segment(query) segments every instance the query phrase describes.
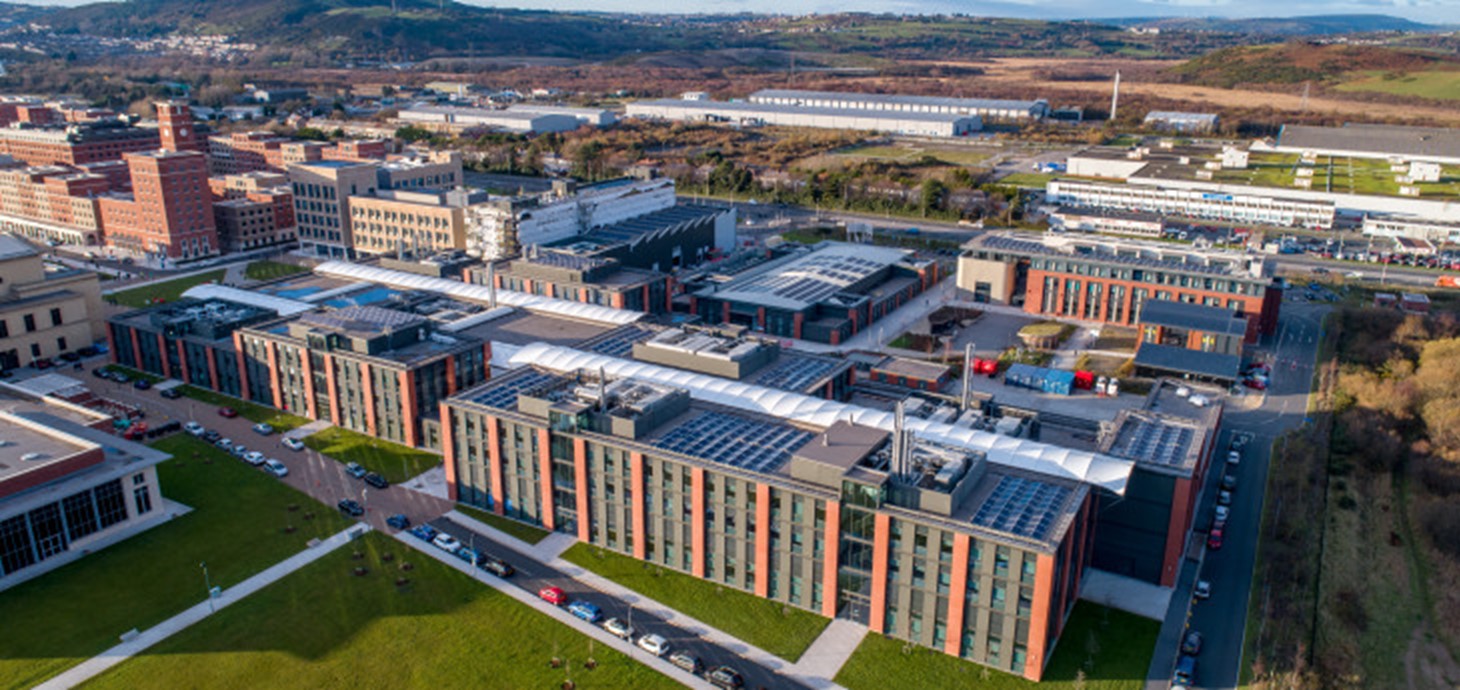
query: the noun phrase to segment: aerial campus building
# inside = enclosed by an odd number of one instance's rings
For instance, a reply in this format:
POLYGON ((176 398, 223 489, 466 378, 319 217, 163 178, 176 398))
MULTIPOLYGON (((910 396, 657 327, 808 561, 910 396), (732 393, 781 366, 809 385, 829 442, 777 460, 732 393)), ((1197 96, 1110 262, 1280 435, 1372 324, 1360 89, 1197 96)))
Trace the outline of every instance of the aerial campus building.
POLYGON ((1017 100, 945 97, 774 89, 764 89, 750 94, 746 100, 753 104, 776 105, 802 108, 848 109, 897 113, 915 113, 971 115, 986 121, 1038 121, 1050 114, 1050 106, 1046 100, 1017 100))
POLYGON ((692 99, 662 99, 629 103, 625 113, 631 117, 677 121, 716 122, 746 125, 764 125, 874 131, 906 135, 946 137, 962 136, 981 130, 982 123, 978 115, 908 110, 862 109, 733 101, 726 102, 692 99))
POLYGON ((1055 178, 1046 185, 1046 201, 1051 204, 1080 208, 1092 208, 1131 212, 1155 213, 1172 216, 1228 222, 1327 229, 1333 226, 1336 206, 1330 202, 1261 194, 1252 188, 1232 193, 1207 189, 1167 186, 1158 181, 1148 184, 1128 184, 1055 178))

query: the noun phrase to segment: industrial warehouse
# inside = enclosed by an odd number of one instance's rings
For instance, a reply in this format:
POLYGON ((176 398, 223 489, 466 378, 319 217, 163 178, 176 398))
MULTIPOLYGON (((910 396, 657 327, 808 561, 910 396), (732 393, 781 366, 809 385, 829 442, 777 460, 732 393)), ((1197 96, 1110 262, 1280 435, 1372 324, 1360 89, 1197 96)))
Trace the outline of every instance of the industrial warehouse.
POLYGON ((634 102, 626 106, 627 116, 648 119, 729 123, 743 125, 766 125, 871 131, 920 136, 957 137, 979 131, 983 125, 977 115, 880 109, 862 109, 785 105, 771 103, 717 102, 695 98, 682 98, 634 102))
POLYGON ((1050 106, 1046 100, 1015 100, 945 97, 770 89, 764 89, 751 94, 747 99, 750 103, 807 108, 818 108, 880 111, 892 113, 929 113, 975 115, 987 121, 1012 122, 1041 120, 1049 114, 1050 106))

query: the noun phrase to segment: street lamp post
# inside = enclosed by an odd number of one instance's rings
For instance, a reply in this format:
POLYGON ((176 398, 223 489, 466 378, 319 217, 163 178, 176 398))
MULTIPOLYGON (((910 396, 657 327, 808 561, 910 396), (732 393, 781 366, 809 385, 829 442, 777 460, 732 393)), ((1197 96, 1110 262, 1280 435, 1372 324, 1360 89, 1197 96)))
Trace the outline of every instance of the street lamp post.
POLYGON ((200 566, 203 572, 205 580, 205 593, 210 606, 210 612, 216 612, 216 606, 214 602, 210 578, 206 562, 200 562, 200 566))

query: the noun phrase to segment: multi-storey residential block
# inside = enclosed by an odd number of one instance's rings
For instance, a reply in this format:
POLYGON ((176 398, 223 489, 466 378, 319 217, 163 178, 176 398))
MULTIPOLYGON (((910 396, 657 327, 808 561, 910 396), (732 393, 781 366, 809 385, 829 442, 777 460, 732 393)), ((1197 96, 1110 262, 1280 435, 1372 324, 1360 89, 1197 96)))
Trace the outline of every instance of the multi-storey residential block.
POLYGON ((126 121, 111 120, 86 123, 10 127, 0 130, 0 154, 8 155, 31 165, 67 165, 74 166, 88 163, 117 160, 127 153, 149 151, 159 148, 161 140, 157 128, 137 127, 126 121))
POLYGON ((34 166, 30 167, 0 169, 0 229, 41 242, 55 242, 78 246, 99 247, 104 243, 97 198, 114 188, 113 181, 105 176, 65 166, 34 166))
POLYGON ((131 174, 131 192, 114 192, 100 198, 99 207, 108 246, 139 254, 172 259, 194 259, 219 253, 219 245, 208 181, 206 155, 190 151, 172 152, 158 150, 148 152, 127 154, 125 158, 131 174))
POLYGON ((46 267, 38 251, 23 240, 8 234, 0 234, 0 338, 0 371, 13 369, 92 345, 102 334, 102 305, 97 274, 83 270, 51 270, 46 267))
POLYGON ((470 206, 486 202, 488 197, 484 191, 459 189, 378 190, 374 196, 357 196, 349 199, 353 245, 356 252, 370 254, 392 254, 406 251, 416 256, 465 249, 465 213, 470 206))
POLYGON ((598 227, 606 226, 673 207, 676 203, 673 181, 668 179, 641 180, 625 178, 580 187, 569 181, 556 181, 550 193, 516 197, 474 207, 468 215, 468 253, 488 260, 504 259, 517 254, 525 247, 564 241, 598 227))

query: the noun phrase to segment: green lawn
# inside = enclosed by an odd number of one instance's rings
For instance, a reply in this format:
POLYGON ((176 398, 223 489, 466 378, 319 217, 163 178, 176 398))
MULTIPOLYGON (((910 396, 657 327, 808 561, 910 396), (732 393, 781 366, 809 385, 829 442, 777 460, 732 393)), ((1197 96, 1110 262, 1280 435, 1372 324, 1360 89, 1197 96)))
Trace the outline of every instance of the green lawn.
POLYGON ((464 514, 530 544, 536 544, 549 535, 548 531, 525 523, 502 516, 497 515, 493 512, 459 504, 454 508, 464 514))
POLYGON ((1349 81, 1339 84, 1335 88, 1340 91, 1362 91, 1414 96, 1446 100, 1460 100, 1460 71, 1447 70, 1394 73, 1382 71, 1365 71, 1348 74, 1349 81))
POLYGON ((906 647, 904 643, 881 635, 869 634, 838 673, 834 681, 851 690, 881 690, 888 687, 925 688, 956 688, 973 690, 1134 690, 1143 687, 1160 624, 1137 616, 1081 601, 1077 605, 1060 637, 1042 682, 1033 683, 1023 678, 921 647, 906 647), (1077 681, 1077 673, 1083 668, 1086 674, 1083 684, 1077 681))
POLYGON ((164 380, 164 378, 154 374, 118 364, 108 364, 101 368, 106 371, 111 371, 124 373, 134 381, 142 379, 154 384, 164 380))
POLYGON ((266 281, 309 272, 309 268, 291 264, 267 260, 250 262, 245 269, 245 276, 252 280, 266 281))
POLYGON ((599 688, 671 689, 679 684, 511 598, 388 537, 373 532, 171 638, 86 685, 90 688, 470 688, 516 690, 556 688, 569 677, 583 690, 599 688), (568 661, 564 669, 551 667, 554 656, 568 661), (589 658, 597 662, 593 671, 584 667, 589 658), (365 567, 367 575, 355 576, 354 568, 365 567), (401 571, 403 560, 414 567, 401 571))
POLYGON ((1056 178, 1056 175, 1043 173, 1022 173, 1012 173, 996 181, 1000 184, 1011 185, 1020 187, 1040 189, 1044 189, 1048 182, 1056 178))
POLYGON ((564 559, 732 635, 775 655, 794 662, 822 632, 829 620, 813 613, 758 597, 751 594, 579 542, 563 553, 564 559))
POLYGON ((307 446, 342 463, 355 462, 369 470, 380 474, 392 483, 401 483, 422 473, 442 461, 439 455, 372 437, 337 427, 330 427, 303 439, 307 446))
MULTIPOLYGON (((192 385, 183 385, 177 389, 184 395, 216 407, 230 407, 237 411, 239 415, 251 421, 268 423, 280 432, 291 430, 309 423, 309 419, 278 410, 271 407, 258 404, 192 385)), ((216 414, 216 409, 212 411, 216 414)))
POLYGON ((203 442, 178 434, 153 445, 176 456, 158 467, 163 496, 192 507, 194 511, 0 594, 0 651, 0 688, 30 687, 118 643, 118 636, 131 628, 145 629, 205 599, 205 585, 200 563, 206 562, 212 585, 228 587, 306 548, 308 539, 331 535, 349 524, 332 508, 323 506, 303 494, 203 442), (290 535, 283 530, 291 523, 297 530, 290 535), (290 505, 301 506, 297 512, 288 511, 290 505))
POLYGON ((907 144, 894 144, 892 145, 873 145, 853 147, 834 152, 834 155, 861 158, 892 160, 903 162, 916 162, 926 156, 944 164, 970 166, 980 165, 991 156, 986 153, 952 147, 947 148, 918 146, 907 144))
POLYGON ((131 307, 141 307, 156 303, 177 301, 186 290, 200 284, 219 281, 226 275, 223 268, 186 277, 121 291, 110 294, 105 298, 114 303, 131 307))

